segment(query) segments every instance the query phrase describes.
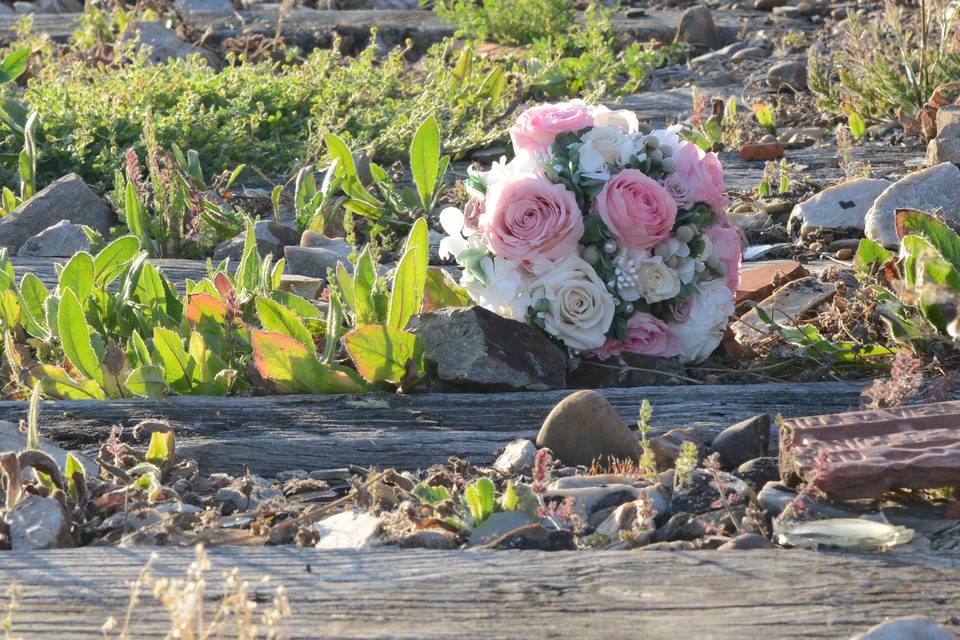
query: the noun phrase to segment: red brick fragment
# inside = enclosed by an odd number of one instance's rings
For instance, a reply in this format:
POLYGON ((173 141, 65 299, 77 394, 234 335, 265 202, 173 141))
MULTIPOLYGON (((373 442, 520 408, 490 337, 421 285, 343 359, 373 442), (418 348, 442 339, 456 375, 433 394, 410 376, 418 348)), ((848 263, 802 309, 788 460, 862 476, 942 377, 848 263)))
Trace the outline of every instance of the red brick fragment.
POLYGON ((960 485, 960 400, 932 404, 799 418, 786 421, 780 431, 780 471, 782 480, 792 487, 812 480, 829 498, 841 500, 875 498, 894 488, 928 489, 960 485), (821 472, 817 471, 821 457, 825 463, 821 472))
POLYGON ((741 272, 740 286, 736 294, 736 305, 748 300, 761 302, 772 294, 775 288, 792 281, 808 276, 809 272, 800 263, 788 260, 777 261, 749 263, 743 265, 741 272))
POLYGON ((747 162, 756 161, 767 161, 777 159, 784 155, 785 149, 783 144, 779 142, 772 142, 768 143, 755 143, 743 145, 740 150, 740 156, 742 160, 747 162))

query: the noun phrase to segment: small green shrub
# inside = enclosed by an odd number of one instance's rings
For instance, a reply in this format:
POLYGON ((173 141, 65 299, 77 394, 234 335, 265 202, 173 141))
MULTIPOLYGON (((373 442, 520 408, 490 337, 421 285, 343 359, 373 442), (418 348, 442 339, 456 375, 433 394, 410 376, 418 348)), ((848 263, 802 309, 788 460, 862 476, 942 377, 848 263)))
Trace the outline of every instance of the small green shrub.
POLYGON ((472 39, 494 42, 507 45, 521 45, 530 44, 537 40, 566 32, 577 18, 573 0, 438 0, 434 8, 438 16, 458 25, 458 35, 472 39))
POLYGON ((960 6, 951 5, 945 0, 920 0, 919 8, 908 8, 887 3, 884 10, 863 21, 854 14, 848 20, 831 53, 825 55, 815 47, 810 48, 808 66, 808 85, 819 97, 819 105, 841 117, 853 110, 863 118, 874 121, 895 119, 901 110, 910 117, 915 115, 939 85, 960 80, 960 6))

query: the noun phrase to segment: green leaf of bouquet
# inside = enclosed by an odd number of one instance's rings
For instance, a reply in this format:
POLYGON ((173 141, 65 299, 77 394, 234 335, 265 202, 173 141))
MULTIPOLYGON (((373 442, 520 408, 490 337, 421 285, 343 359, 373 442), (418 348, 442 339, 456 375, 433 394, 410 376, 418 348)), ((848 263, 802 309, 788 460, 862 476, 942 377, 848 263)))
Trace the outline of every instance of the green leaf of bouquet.
POLYGON ((360 381, 345 371, 323 365, 307 348, 296 340, 283 334, 254 330, 251 334, 254 364, 261 376, 272 383, 280 393, 358 393, 366 391, 367 387, 360 381))
POLYGON ((87 378, 95 381, 102 386, 103 382, 103 373, 100 365, 100 361, 91 343, 91 330, 85 319, 83 309, 77 297, 72 290, 68 289, 62 295, 59 307, 58 320, 59 335, 65 355, 76 368, 87 378))
POLYGON ((414 334, 390 327, 379 325, 366 325, 353 330, 342 337, 345 347, 361 375, 369 382, 388 382, 399 384, 406 374, 407 361, 412 361, 420 373, 423 369, 423 344, 414 334))

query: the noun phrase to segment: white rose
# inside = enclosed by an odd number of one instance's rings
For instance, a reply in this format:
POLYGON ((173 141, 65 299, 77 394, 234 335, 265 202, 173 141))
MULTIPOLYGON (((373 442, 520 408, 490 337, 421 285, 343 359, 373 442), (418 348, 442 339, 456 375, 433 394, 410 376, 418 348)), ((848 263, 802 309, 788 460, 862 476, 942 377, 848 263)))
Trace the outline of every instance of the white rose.
POLYGON ((464 271, 460 283, 467 291, 475 303, 501 316, 524 322, 527 311, 531 304, 531 300, 522 268, 516 262, 503 258, 496 258, 488 256, 483 259, 480 264, 482 275, 475 274, 468 270, 464 271))
POLYGON ((672 323, 669 325, 680 338, 681 346, 680 361, 684 363, 698 363, 707 358, 719 345, 727 328, 730 316, 734 314, 733 295, 722 278, 699 283, 699 293, 689 297, 691 302, 688 319, 684 322, 672 323))
POLYGON ((583 145, 579 152, 579 171, 583 176, 596 179, 607 180, 610 176, 602 153, 588 142, 583 145))
POLYGON ((543 319, 545 330, 570 348, 582 351, 597 348, 603 345, 614 316, 615 305, 612 297, 592 267, 578 256, 573 255, 553 263, 539 263, 534 266, 536 279, 530 284, 530 291, 534 306, 540 299, 546 299, 550 308, 537 315, 543 319))
POLYGON ((596 126, 583 135, 584 148, 588 147, 600 153, 604 161, 608 165, 614 165, 618 162, 622 148, 628 140, 620 130, 613 126, 596 126))
POLYGON ((654 130, 651 135, 655 136, 658 140, 661 148, 667 146, 671 148, 674 153, 677 151, 681 144, 680 132, 682 131, 682 127, 679 125, 674 125, 666 129, 654 130))
POLYGON ((629 110, 612 110, 602 105, 595 106, 593 112, 594 121, 596 126, 612 126, 617 128, 623 133, 628 134, 637 132, 639 128, 639 122, 635 113, 629 110))
POLYGON ((654 256, 640 263, 637 274, 642 292, 642 296, 649 304, 670 299, 675 297, 680 293, 681 285, 680 277, 675 270, 665 265, 663 259, 658 256, 654 256))

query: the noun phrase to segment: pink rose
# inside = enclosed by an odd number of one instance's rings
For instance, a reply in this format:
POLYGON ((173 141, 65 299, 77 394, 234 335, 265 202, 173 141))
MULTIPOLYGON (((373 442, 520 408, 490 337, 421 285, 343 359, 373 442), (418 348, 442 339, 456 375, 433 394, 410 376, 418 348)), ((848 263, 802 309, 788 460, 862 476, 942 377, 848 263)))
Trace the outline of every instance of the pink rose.
POLYGON ((696 144, 685 142, 679 146, 674 156, 677 164, 677 168, 673 175, 684 181, 694 202, 701 202, 707 204, 718 215, 722 215, 727 202, 724 192, 723 171, 720 163, 715 153, 705 153, 696 144))
POLYGON ((628 352, 657 357, 671 357, 680 354, 680 342, 678 337, 667 324, 651 315, 646 313, 638 312, 629 319, 627 325, 628 329, 626 339, 622 341, 608 337, 604 345, 586 354, 604 360, 628 352))
POLYGON ((519 116, 510 130, 510 134, 515 153, 519 155, 522 152, 533 156, 538 152, 546 153, 554 142, 558 134, 566 132, 574 132, 593 126, 594 122, 592 111, 581 99, 567 102, 539 105, 526 110, 519 116))
POLYGON ((669 237, 676 219, 677 207, 673 198, 659 183, 635 169, 625 169, 609 180, 596 200, 597 211, 606 225, 627 249, 650 249, 669 237))
POLYGON ((495 185, 487 194, 484 211, 479 220, 484 242, 496 256, 521 260, 532 260, 539 258, 551 260, 561 258, 576 252, 578 242, 583 233, 583 220, 574 194, 561 185, 555 184, 544 178, 528 176, 513 180, 505 180, 495 185))
POLYGON ((711 240, 713 252, 724 266, 726 270, 726 284, 734 294, 738 290, 740 282, 741 248, 740 237, 736 228, 728 228, 715 224, 704 231, 705 235, 711 240))

